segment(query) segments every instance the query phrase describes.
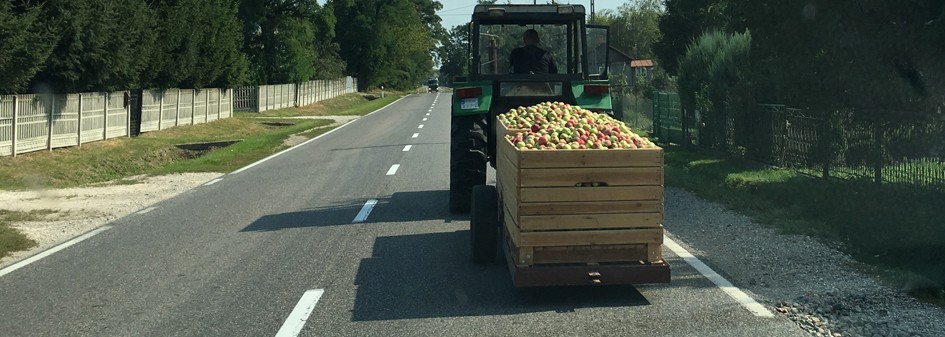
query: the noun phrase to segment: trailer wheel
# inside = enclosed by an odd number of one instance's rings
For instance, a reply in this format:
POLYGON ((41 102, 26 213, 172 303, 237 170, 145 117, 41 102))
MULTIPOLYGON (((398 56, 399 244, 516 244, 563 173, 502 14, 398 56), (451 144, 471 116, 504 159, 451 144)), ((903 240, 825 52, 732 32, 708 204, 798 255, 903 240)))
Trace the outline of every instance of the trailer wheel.
POLYGON ((453 116, 451 122, 450 165, 450 183, 449 208, 451 213, 469 213, 471 191, 475 185, 484 185, 486 180, 487 143, 485 131, 486 127, 484 117, 477 115, 471 116, 453 116))
POLYGON ((472 261, 477 264, 491 263, 495 261, 497 253, 497 249, 499 225, 498 204, 498 194, 495 186, 487 185, 476 185, 472 191, 471 211, 470 220, 471 252, 472 261))

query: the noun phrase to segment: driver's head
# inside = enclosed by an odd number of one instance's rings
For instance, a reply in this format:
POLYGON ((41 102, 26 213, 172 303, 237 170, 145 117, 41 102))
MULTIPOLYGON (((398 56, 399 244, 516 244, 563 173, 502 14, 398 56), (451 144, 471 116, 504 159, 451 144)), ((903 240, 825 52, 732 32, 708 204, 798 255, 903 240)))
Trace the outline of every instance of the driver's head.
POLYGON ((523 37, 523 41, 525 45, 536 45, 539 43, 540 39, 538 33, 535 29, 529 29, 524 32, 523 37))

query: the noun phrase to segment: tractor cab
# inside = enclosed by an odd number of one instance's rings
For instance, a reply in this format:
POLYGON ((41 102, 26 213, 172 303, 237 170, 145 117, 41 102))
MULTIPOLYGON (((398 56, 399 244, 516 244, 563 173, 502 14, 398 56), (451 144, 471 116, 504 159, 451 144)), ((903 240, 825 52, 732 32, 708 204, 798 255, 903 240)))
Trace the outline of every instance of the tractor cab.
POLYGON ((495 116, 520 106, 529 106, 548 101, 564 102, 602 113, 612 113, 608 80, 608 27, 585 24, 586 13, 583 5, 553 4, 549 5, 475 5, 469 27, 469 53, 470 65, 467 75, 453 80, 451 150, 451 192, 450 209, 456 212, 463 212, 469 209, 469 198, 472 187, 485 182, 485 162, 495 166, 496 140, 495 116), (557 71, 553 73, 516 73, 510 59, 514 49, 524 46, 523 34, 530 29, 537 31, 539 40, 536 46, 550 53, 557 71))

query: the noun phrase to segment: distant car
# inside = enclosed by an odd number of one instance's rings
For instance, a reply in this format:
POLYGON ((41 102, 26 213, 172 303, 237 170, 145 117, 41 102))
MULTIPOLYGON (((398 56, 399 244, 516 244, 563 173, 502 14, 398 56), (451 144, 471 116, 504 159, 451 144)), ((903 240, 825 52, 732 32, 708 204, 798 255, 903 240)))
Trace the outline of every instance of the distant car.
POLYGON ((438 92, 438 80, 434 79, 427 81, 428 91, 431 92, 438 92))

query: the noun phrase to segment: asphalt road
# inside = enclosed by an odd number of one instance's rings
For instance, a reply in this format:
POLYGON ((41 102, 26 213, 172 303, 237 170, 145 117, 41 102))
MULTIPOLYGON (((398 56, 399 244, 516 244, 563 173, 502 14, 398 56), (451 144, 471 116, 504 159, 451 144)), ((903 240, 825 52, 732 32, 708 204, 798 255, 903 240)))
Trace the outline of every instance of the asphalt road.
POLYGON ((109 229, 0 278, 0 336, 274 336, 281 331, 306 336, 807 336, 784 317, 757 317, 674 254, 664 252, 674 269, 671 284, 615 287, 514 289, 505 265, 476 266, 468 261, 468 217, 450 215, 448 209, 449 93, 415 94, 327 135, 257 165, 158 204, 146 214, 134 214, 111 223, 109 229), (361 210, 370 199, 377 203, 369 215, 361 210))

